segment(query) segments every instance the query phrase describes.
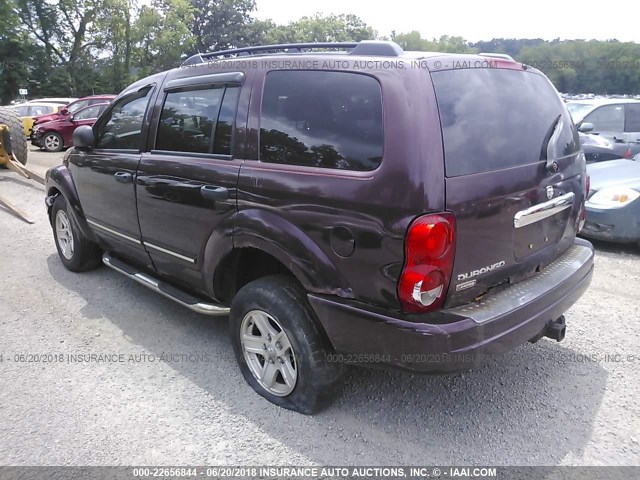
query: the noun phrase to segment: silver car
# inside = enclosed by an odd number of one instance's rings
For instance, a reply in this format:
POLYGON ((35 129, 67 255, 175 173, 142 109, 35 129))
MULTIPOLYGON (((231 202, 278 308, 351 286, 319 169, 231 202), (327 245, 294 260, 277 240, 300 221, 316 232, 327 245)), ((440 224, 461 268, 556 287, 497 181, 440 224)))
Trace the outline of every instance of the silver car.
POLYGON ((612 142, 615 153, 624 158, 631 158, 640 152, 640 101, 631 99, 593 99, 567 102, 567 107, 580 132, 600 135, 612 142))

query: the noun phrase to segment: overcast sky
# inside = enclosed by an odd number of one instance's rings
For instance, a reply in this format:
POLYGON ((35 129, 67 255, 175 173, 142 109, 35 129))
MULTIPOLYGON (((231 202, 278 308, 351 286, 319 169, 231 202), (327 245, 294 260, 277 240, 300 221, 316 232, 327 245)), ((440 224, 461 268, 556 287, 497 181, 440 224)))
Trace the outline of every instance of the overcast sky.
POLYGON ((470 41, 487 40, 499 38, 588 39, 605 40, 615 38, 621 41, 640 42, 640 0, 608 0, 604 2, 553 0, 538 0, 534 2, 522 2, 498 0, 465 1, 457 0, 440 1, 418 0, 321 0, 317 2, 300 0, 257 0, 256 18, 270 19, 280 24, 317 13, 330 14, 355 14, 383 35, 389 36, 393 29, 398 33, 419 30, 424 38, 439 37, 443 35, 461 36, 470 41))

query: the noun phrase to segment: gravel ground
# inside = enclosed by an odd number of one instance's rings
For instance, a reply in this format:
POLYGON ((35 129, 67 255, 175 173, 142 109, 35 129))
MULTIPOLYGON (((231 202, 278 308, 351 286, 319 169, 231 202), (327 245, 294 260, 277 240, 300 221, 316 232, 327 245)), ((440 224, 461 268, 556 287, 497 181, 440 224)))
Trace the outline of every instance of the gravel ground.
MULTIPOLYGON (((193 464, 278 465, 324 464, 353 465, 442 464, 541 465, 633 465, 640 459, 640 372, 640 307, 640 252, 637 248, 597 244, 596 272, 590 290, 567 314, 567 338, 560 344, 544 339, 534 345, 527 344, 474 371, 445 376, 425 376, 358 369, 349 370, 343 395, 332 407, 311 418, 272 406, 252 391, 239 374, 226 333, 226 321, 199 316, 105 268, 79 275, 66 271, 58 259, 45 213, 42 188, 6 171, 0 171, 0 193, 31 214, 37 223, 30 225, 0 211, 0 237, 5 244, 0 274, 3 281, 0 303, 0 464, 38 465, 193 464), (123 354, 123 363, 66 361, 66 354, 123 354), (63 362, 25 362, 20 354, 63 354, 63 362), (180 361, 179 355, 196 354, 195 359, 180 361)), ((62 155, 31 151, 30 164, 38 172, 59 163, 62 155)))

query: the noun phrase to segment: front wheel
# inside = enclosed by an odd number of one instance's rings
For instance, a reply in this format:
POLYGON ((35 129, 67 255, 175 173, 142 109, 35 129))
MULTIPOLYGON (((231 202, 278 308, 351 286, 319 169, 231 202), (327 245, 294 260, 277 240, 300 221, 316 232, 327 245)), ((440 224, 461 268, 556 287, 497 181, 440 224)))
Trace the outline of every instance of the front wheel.
POLYGON ((258 394, 277 405, 306 414, 313 414, 329 404, 336 398, 342 385, 343 366, 330 360, 332 349, 320 328, 313 311, 308 303, 304 289, 291 277, 275 275, 256 280, 243 287, 233 300, 230 317, 230 335, 236 358, 244 378, 258 394))
POLYGON ((63 196, 59 195, 55 200, 52 209, 52 224, 55 244, 60 258, 64 266, 69 270, 75 272, 79 272, 89 270, 97 267, 101 262, 101 252, 99 247, 85 238, 80 231, 69 211, 68 204, 63 196))
POLYGON ((48 132, 43 135, 42 140, 42 144, 45 150, 49 152, 58 152, 62 150, 64 146, 64 142, 61 136, 54 132, 48 132))

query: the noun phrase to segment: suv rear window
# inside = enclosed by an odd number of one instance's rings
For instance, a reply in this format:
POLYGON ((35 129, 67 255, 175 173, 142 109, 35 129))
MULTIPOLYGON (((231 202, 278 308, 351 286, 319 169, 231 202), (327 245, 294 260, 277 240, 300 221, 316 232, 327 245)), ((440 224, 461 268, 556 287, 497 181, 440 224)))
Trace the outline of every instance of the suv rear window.
POLYGON ((260 144, 261 161, 267 162, 359 171, 368 171, 376 169, 382 161, 383 148, 382 102, 380 84, 373 78, 365 75, 345 72, 315 71, 271 71, 266 78, 263 97, 261 117, 260 144))
POLYGON ((556 159, 577 152, 580 147, 577 131, 562 101, 548 80, 540 74, 506 69, 460 69, 435 72, 432 75, 441 121, 444 145, 446 175, 450 177, 473 174, 509 168, 538 162, 547 158, 546 146, 556 124, 563 130, 554 134, 558 138, 554 143, 557 147, 553 153, 556 159))

